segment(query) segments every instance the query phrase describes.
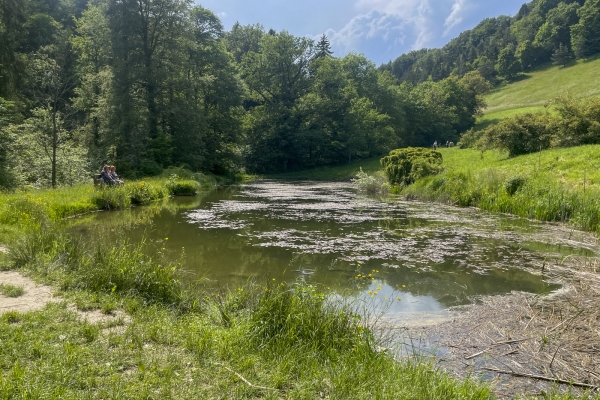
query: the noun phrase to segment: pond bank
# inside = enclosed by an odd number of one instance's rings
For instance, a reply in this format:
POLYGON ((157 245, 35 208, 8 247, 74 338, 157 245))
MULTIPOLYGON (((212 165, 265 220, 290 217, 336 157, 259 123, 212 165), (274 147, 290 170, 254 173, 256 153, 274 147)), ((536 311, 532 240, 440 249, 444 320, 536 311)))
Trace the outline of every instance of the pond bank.
MULTIPOLYGON (((458 398, 488 399, 492 397, 490 388, 471 379, 457 380, 434 368, 429 360, 395 361, 390 354, 378 351, 378 343, 369 326, 342 302, 326 302, 322 291, 315 286, 274 281, 251 284, 232 290, 207 289, 202 282, 183 283, 181 265, 167 260, 157 251, 122 241, 82 240, 67 232, 68 223, 55 211, 77 209, 68 201, 80 201, 74 195, 55 202, 28 194, 15 194, 2 201, 15 209, 17 204, 26 204, 12 220, 11 240, 5 242, 10 251, 2 266, 52 288, 52 300, 40 310, 27 312, 9 311, 0 315, 0 393, 8 398, 17 397, 45 398, 59 396, 67 398, 218 398, 225 395, 234 398, 339 398, 458 398), (80 313, 96 313, 100 318, 82 318, 80 313)), ((33 289, 23 284, 26 297, 33 289)))
POLYGON ((211 398, 226 395, 240 398, 493 398, 490 388, 470 379, 455 379, 433 367, 432 361, 424 358, 397 361, 383 350, 367 320, 353 314, 344 302, 326 302, 321 288, 307 284, 288 284, 278 281, 260 282, 234 289, 209 289, 201 282, 190 285, 182 283, 181 265, 152 250, 115 240, 108 247, 101 241, 81 241, 66 233, 63 226, 58 222, 33 229, 11 246, 11 267, 36 279, 53 285, 53 292, 59 300, 40 311, 29 313, 7 313, 0 317, 0 340, 10 345, 0 348, 0 387, 12 396, 28 392, 32 397, 42 397, 48 393, 61 393, 66 397, 138 397, 211 398), (76 313, 93 311, 114 317, 109 320, 95 322, 82 320, 76 313))
POLYGON ((587 391, 590 396, 600 388, 600 335, 600 261, 577 257, 569 257, 559 264, 547 263, 540 272, 552 283, 559 284, 562 288, 552 293, 532 294, 517 292, 502 296, 482 297, 479 304, 464 307, 454 320, 437 325, 411 330, 410 335, 422 337, 440 347, 437 364, 459 377, 481 375, 494 382, 495 392, 502 397, 512 397, 517 394, 534 396, 550 392, 557 386, 581 396, 587 391))

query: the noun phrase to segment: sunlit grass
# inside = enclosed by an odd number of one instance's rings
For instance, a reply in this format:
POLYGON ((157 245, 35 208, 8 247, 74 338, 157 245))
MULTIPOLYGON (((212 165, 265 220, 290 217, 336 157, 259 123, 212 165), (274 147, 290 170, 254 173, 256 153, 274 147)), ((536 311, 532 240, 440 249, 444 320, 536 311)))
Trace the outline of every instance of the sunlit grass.
POLYGON ((512 109, 524 107, 541 106, 547 101, 555 97, 569 93, 576 97, 587 97, 600 95, 600 83, 598 83, 597 75, 600 68, 600 56, 587 60, 581 60, 567 67, 563 67, 547 65, 534 72, 527 73, 518 81, 502 85, 494 90, 485 97, 488 107, 486 113, 506 109, 512 109))
POLYGON ((18 286, 10 284, 0 283, 0 294, 5 296, 8 297, 19 297, 25 293, 24 289, 22 286, 18 286))
POLYGON ((547 150, 540 153, 511 158, 504 154, 496 151, 483 153, 472 149, 442 149, 445 172, 437 176, 422 179, 402 190, 406 196, 431 201, 437 201, 462 206, 474 206, 490 211, 508 213, 532 219, 546 221, 569 222, 581 229, 600 233, 600 145, 592 145, 578 147, 547 150), (520 182, 518 188, 513 190, 514 182, 520 182))

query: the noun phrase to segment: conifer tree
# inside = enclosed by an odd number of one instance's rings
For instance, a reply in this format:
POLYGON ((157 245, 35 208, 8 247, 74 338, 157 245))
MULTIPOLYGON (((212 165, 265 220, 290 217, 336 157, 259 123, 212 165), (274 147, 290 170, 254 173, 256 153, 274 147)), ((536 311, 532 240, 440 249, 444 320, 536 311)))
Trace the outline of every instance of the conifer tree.
POLYGON ((551 58, 553 62, 554 65, 559 65, 564 66, 571 61, 574 57, 573 57, 569 48, 561 43, 558 49, 555 50, 551 58))
POLYGON ((332 52, 330 43, 326 35, 324 34, 323 34, 320 39, 316 46, 316 58, 319 58, 331 56, 334 53, 332 52))

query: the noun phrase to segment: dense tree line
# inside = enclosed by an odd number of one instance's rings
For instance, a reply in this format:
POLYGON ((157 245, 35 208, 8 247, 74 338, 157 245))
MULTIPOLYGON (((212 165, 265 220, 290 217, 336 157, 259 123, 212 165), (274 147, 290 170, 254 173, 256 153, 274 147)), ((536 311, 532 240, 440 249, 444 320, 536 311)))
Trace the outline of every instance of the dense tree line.
POLYGON ((600 52, 600 0, 534 0, 523 5, 514 17, 503 16, 485 19, 473 29, 464 32, 440 49, 422 49, 402 55, 395 60, 381 66, 381 70, 389 71, 401 81, 417 84, 432 78, 435 82, 455 74, 461 76, 470 71, 479 71, 482 76, 492 82, 500 78, 510 79, 520 72, 530 70, 551 60, 562 66, 572 58, 583 58, 600 52))
POLYGON ((491 86, 478 71, 423 81, 419 84, 401 83, 389 72, 381 71, 362 55, 350 54, 342 58, 335 57, 325 35, 318 41, 264 29, 261 25, 236 26, 226 32, 215 14, 189 0, 0 0, 0 168, 0 187, 7 188, 21 185, 52 186, 89 180, 89 173, 104 163, 115 164, 122 176, 155 175, 170 166, 181 166, 191 170, 223 174, 245 170, 249 172, 277 172, 347 162, 359 158, 384 154, 395 148, 410 145, 430 145, 435 140, 457 141, 460 133, 471 127, 484 106, 481 95, 491 86))

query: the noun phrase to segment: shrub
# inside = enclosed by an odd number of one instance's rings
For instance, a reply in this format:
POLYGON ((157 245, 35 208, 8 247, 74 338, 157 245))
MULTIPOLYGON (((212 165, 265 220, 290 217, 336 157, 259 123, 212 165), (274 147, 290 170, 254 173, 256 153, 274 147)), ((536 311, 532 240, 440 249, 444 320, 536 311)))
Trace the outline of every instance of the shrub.
POLYGON ((132 204, 146 204, 150 202, 164 197, 166 193, 162 188, 157 188, 144 181, 139 182, 132 182, 126 186, 132 204))
POLYGON ((380 162, 383 168, 388 181, 392 184, 408 185, 412 183, 416 180, 424 177, 439 174, 442 170, 442 156, 439 152, 424 148, 417 148, 407 147, 409 148, 392 150, 389 156, 383 157, 380 162))
POLYGON ((505 180, 504 187, 505 191, 511 196, 512 196, 525 184, 526 180, 526 179, 520 176, 517 176, 510 178, 506 181, 505 180))
POLYGON ((93 202, 99 209, 110 210, 124 209, 130 206, 131 200, 128 191, 123 187, 114 187, 106 186, 93 194, 92 199, 93 202))
POLYGON ((458 145, 461 149, 470 148, 474 148, 482 136, 484 132, 483 130, 474 130, 472 128, 462 134, 460 138, 458 145))
POLYGON ((172 175, 166 183, 166 187, 170 194, 176 196, 192 196, 197 194, 200 189, 200 184, 194 180, 182 179, 177 175, 172 175))
POLYGON ((383 177, 373 176, 367 174, 360 167, 360 171, 357 174, 355 179, 352 179, 352 182, 357 185, 359 191, 364 192, 368 194, 383 194, 388 193, 389 189, 388 185, 383 177))
POLYGON ((551 144, 554 121, 554 117, 547 113, 525 113, 506 119, 495 125, 488 127, 484 132, 477 146, 482 150, 495 149, 503 149, 508 151, 510 157, 531 153, 549 148, 551 144))

